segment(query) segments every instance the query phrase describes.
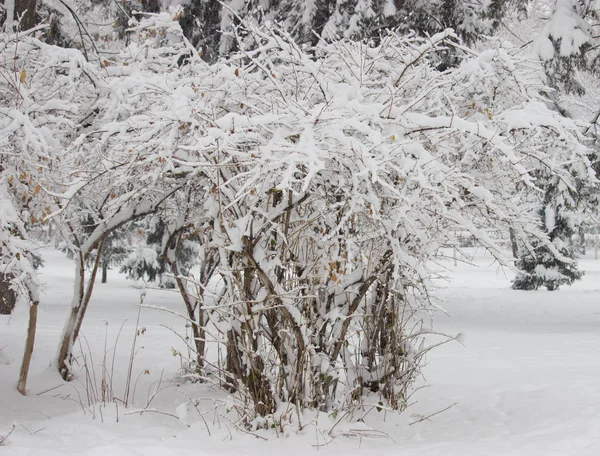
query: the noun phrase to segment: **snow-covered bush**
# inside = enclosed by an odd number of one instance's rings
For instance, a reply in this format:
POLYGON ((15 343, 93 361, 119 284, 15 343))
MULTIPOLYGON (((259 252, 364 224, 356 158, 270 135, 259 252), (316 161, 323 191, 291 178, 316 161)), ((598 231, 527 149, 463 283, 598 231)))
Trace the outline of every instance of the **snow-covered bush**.
POLYGON ((428 330, 419 313, 428 308, 430 284, 427 264, 446 241, 451 227, 468 231, 500 260, 505 261, 497 244, 485 234, 485 227, 510 227, 525 246, 532 235, 561 257, 537 226, 536 216, 523 210, 529 196, 543 193, 533 170, 542 168, 572 188, 571 167, 588 171, 587 149, 580 144, 577 125, 549 110, 539 96, 541 68, 512 56, 502 45, 468 60, 455 71, 439 72, 429 63, 428 56, 453 43, 454 33, 447 31, 426 39, 389 34, 377 48, 346 40, 319 47, 316 59, 297 46, 284 31, 248 29, 240 51, 227 62, 204 69, 190 83, 193 93, 189 106, 178 114, 185 122, 176 141, 187 154, 186 164, 201 172, 206 201, 202 229, 210 235, 205 248, 218 251, 222 288, 206 310, 227 353, 223 378, 246 398, 255 414, 272 414, 280 401, 327 409, 346 406, 365 394, 376 393, 392 407, 402 409, 424 352, 420 337, 428 330))
POLYGON ((347 407, 371 393, 394 409, 404 409, 424 354, 431 286, 429 264, 457 230, 468 233, 503 263, 509 263, 486 229, 512 229, 515 239, 530 250, 532 236, 557 257, 562 255, 538 227, 536 216, 526 209, 546 190, 549 179, 558 179, 569 192, 578 190, 572 173, 585 180, 588 174, 587 149, 581 145, 577 125, 549 110, 540 95, 540 68, 514 57, 503 44, 467 59, 457 69, 438 71, 430 57, 455 45, 457 37, 450 29, 426 38, 389 33, 377 46, 341 40, 310 50, 299 47, 284 30, 248 26, 239 32, 238 53, 209 67, 183 37, 175 12, 143 16, 131 25, 129 45, 97 67, 72 50, 56 52, 31 40, 25 47, 44 71, 35 73, 39 85, 44 74, 50 87, 78 87, 78 94, 55 91, 51 109, 69 109, 63 116, 45 117, 41 126, 55 133, 61 154, 49 166, 45 194, 52 196, 54 220, 77 251, 76 291, 61 346, 59 368, 68 379, 71 352, 91 296, 98 260, 85 286, 85 261, 94 255, 99 259, 106 237, 129 222, 157 213, 165 225, 160 254, 171 270, 193 326, 198 373, 236 391, 244 402, 246 418, 273 413, 281 402, 327 410, 347 407), (178 252, 192 240, 196 245, 199 277, 190 278, 178 252), (204 363, 207 340, 225 351, 221 364, 204 363))

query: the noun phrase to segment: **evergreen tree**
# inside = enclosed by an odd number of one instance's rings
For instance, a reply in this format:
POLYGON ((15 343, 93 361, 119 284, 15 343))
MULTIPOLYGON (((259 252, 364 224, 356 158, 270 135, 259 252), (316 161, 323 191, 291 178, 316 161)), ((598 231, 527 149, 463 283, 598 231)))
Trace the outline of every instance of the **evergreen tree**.
POLYGON ((115 230, 107 236, 102 249, 100 267, 102 272, 101 279, 101 283, 107 283, 108 270, 113 267, 119 266, 127 257, 131 250, 131 240, 129 235, 129 231, 126 227, 115 230))
MULTIPOLYGON (((130 228, 134 224, 130 223, 111 232, 105 237, 100 254, 100 261, 99 266, 102 272, 101 279, 101 283, 107 283, 108 270, 121 264, 132 250, 131 245, 130 228)), ((84 233, 88 235, 94 231, 98 224, 94 220, 92 216, 88 214, 82 220, 81 224, 84 233)), ((78 253, 72 244, 63 244, 61 250, 66 253, 69 259, 74 259, 78 253)), ((89 254, 86 260, 85 265, 88 270, 91 270, 96 262, 97 253, 89 254)))
MULTIPOLYGON (((546 82, 551 89, 545 94, 563 116, 589 121, 590 110, 597 110, 593 98, 586 95, 586 87, 598 78, 593 74, 598 70, 597 38, 592 35, 591 22, 599 16, 597 2, 585 0, 557 0, 549 21, 544 24, 534 41, 534 49, 542 64, 547 78, 546 82)), ((577 191, 561 189, 562 183, 558 181, 547 184, 543 201, 538 212, 541 226, 558 252, 551 252, 547 247, 542 247, 539 240, 533 239, 528 246, 520 246, 516 265, 522 270, 513 283, 513 288, 529 290, 544 286, 550 290, 556 289, 561 285, 568 285, 581 278, 582 272, 578 271, 575 256, 577 252, 574 240, 576 236, 581 237, 581 214, 593 206, 597 207, 597 189, 592 186, 577 185, 577 191)), ((590 127, 583 131, 592 138, 597 133, 590 127)), ((598 158, 592 160, 592 166, 598 171, 598 158)), ((597 115, 591 124, 598 120, 597 115)))
MULTIPOLYGON (((163 257, 164 244, 168 235, 167 224, 163 218, 157 216, 144 223, 138 229, 146 232, 146 237, 144 243, 130 253, 121 266, 121 272, 126 274, 129 279, 136 280, 143 280, 156 283, 162 288, 175 288, 175 282, 166 274, 169 269, 163 257)), ((187 275, 195 262, 199 247, 194 241, 194 233, 187 235, 181 246, 178 250, 180 270, 181 275, 187 275)))
POLYGON ((536 290, 543 285, 550 291, 556 290, 562 285, 571 285, 574 281, 582 279, 583 273, 577 269, 577 264, 574 259, 576 253, 574 238, 577 232, 575 211, 577 204, 574 193, 564 188, 564 184, 559 180, 553 179, 546 191, 542 207, 538 211, 542 230, 548 234, 552 247, 538 239, 534 239, 529 246, 521 246, 518 259, 515 264, 521 271, 514 280, 512 285, 513 289, 524 290, 536 290))
POLYGON ((585 93, 584 85, 578 80, 577 71, 591 69, 597 64, 597 59, 593 55, 594 48, 590 25, 586 20, 596 16, 596 13, 589 2, 582 2, 575 0, 557 0, 556 7, 551 19, 543 28, 536 40, 535 45, 536 52, 543 64, 550 86, 563 92, 581 95, 585 93))

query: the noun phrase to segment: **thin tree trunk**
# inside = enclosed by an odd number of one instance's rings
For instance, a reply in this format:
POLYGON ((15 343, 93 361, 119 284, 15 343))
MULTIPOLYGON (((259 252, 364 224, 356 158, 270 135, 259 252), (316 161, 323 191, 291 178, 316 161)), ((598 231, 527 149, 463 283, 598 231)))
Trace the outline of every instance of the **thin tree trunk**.
POLYGON ((101 283, 107 283, 107 276, 108 266, 105 260, 102 263, 102 270, 101 283))
POLYGON ((518 247, 513 227, 509 228, 509 233, 512 251, 513 257, 518 260, 518 247))
POLYGON ((22 395, 26 395, 26 386, 30 364, 34 348, 37 323, 38 303, 37 301, 32 301, 30 305, 29 319, 29 323, 25 348, 18 384, 17 389, 22 395))
POLYGON ((580 251, 582 255, 586 255, 586 248, 585 231, 582 225, 579 228, 579 241, 580 251))
POLYGON ((175 276, 175 279, 179 290, 185 304, 189 319, 193 322, 191 325, 194 342, 197 354, 196 359, 198 370, 202 370, 204 366, 205 336, 203 313, 201 309, 197 321, 196 316, 196 307, 198 307, 198 302, 190 296, 186 289, 184 280, 179 275, 178 266, 171 264, 172 271, 175 276))
POLYGON ((98 270, 104 242, 104 237, 100 243, 98 247, 96 260, 93 267, 88 283, 86 291, 78 317, 73 335, 73 343, 77 340, 83 321, 88 306, 91 299, 92 294, 98 270))
POLYGON ((78 313, 84 296, 85 276, 85 271, 83 263, 82 252, 76 266, 73 300, 70 313, 62 335, 58 358, 58 368, 61 375, 64 380, 70 381, 72 378, 70 370, 70 354, 72 351, 72 337, 78 313))
POLYGON ((179 291, 184 301, 189 318, 192 323, 191 327, 196 351, 196 361, 198 370, 202 370, 204 366, 205 343, 206 334, 204 324, 205 326, 204 310, 198 305, 198 301, 188 293, 185 281, 181 276, 177 259, 177 255, 183 231, 179 230, 170 236, 165 251, 163 255, 173 274, 179 291), (198 308, 198 318, 196 318, 196 308, 198 308))
POLYGON ((61 375, 64 380, 69 381, 72 379, 71 365, 73 346, 78 337, 87 308, 91 299, 94 285, 97 274, 104 240, 102 240, 98 248, 96 260, 86 287, 85 282, 85 260, 86 254, 81 253, 76 266, 76 274, 72 310, 64 330, 62 337, 58 360, 58 368, 61 375))

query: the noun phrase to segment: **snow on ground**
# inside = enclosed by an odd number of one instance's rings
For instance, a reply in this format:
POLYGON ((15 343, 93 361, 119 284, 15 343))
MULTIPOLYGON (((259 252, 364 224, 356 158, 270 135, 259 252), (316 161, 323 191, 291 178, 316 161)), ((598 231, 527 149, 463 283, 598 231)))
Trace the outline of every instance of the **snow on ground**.
MULTIPOLYGON (((416 403, 400 416, 368 408, 337 424, 333 417, 305 414, 303 431, 287 426, 284 438, 277 438, 273 431, 260 433, 267 441, 242 433, 212 408, 226 401, 226 395, 201 385, 179 384, 172 380, 181 363, 171 348, 185 352, 182 340, 168 328, 184 334, 184 322, 174 314, 143 308, 136 327, 140 290, 113 272, 107 285, 98 283, 83 328, 83 348, 97 380, 86 388, 84 370, 72 384, 63 383, 49 360, 53 360, 71 299, 73 266, 58 252, 47 249, 42 274, 47 285, 40 310, 35 353, 26 398, 19 395, 15 389, 27 321, 27 309, 19 307, 11 318, 0 316, 0 437, 14 429, 0 450, 0 455, 127 455, 294 455, 318 453, 337 455, 359 454, 441 456, 500 455, 566 455, 591 456, 600 454, 600 261, 588 257, 579 263, 586 273, 582 282, 556 292, 520 292, 509 289, 509 277, 480 252, 474 251, 474 266, 459 263, 439 292, 446 313, 435 316, 437 330, 451 334, 460 333, 464 345, 454 342, 431 351, 424 372, 426 386, 411 397, 416 403), (90 400, 101 397, 99 383, 104 358, 116 395, 123 398, 132 341, 136 328, 141 331, 137 341, 129 408, 114 403, 89 405, 86 391, 99 390, 90 400), (202 421, 189 398, 201 399, 197 408, 206 412, 202 421), (121 326, 114 366, 112 370, 113 348, 121 326), (409 424, 449 407, 446 411, 415 424, 409 424)), ((168 291, 148 290, 144 304, 183 310, 178 295, 168 291)))

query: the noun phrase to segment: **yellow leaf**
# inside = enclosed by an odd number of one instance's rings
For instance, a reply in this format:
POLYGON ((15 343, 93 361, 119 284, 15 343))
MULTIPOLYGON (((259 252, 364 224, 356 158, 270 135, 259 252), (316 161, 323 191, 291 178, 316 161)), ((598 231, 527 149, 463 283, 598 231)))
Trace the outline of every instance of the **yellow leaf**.
POLYGON ((392 135, 391 138, 392 141, 395 141, 396 140, 396 136, 394 135, 392 135))
POLYGON ((25 80, 27 75, 25 70, 22 70, 20 73, 20 83, 24 83, 25 80))

